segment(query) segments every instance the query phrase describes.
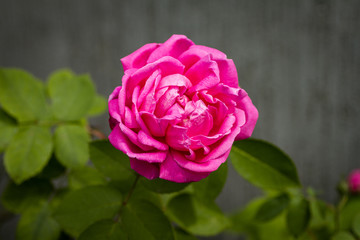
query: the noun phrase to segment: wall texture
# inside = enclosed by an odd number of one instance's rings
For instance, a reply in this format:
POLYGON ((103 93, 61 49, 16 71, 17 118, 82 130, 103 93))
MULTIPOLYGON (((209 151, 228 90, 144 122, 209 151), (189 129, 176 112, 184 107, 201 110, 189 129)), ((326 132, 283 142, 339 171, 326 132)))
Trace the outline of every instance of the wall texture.
MULTIPOLYGON (((233 59, 237 67, 240 85, 247 90, 261 113, 254 136, 273 142, 287 152, 295 161, 303 184, 321 190, 322 198, 333 201, 337 198, 334 187, 340 177, 348 174, 351 169, 360 168, 360 0, 304 0, 293 1, 279 0, 267 1, 253 0, 249 1, 241 0, 216 1, 206 0, 181 0, 82 1, 60 0, 53 1, 38 0, 34 1, 0 1, 0 66, 24 68, 44 80, 49 73, 58 68, 69 67, 78 73, 89 72, 97 83, 98 91, 107 96, 114 87, 120 84, 122 68, 119 59, 148 42, 163 42, 174 33, 185 34, 196 43, 220 49, 233 59)), ((219 201, 224 210, 233 210, 259 192, 230 170, 229 180, 219 201)), ((106 116, 94 119, 94 125, 109 133, 106 116)), ((2 186, 5 180, 2 176, 2 186)))

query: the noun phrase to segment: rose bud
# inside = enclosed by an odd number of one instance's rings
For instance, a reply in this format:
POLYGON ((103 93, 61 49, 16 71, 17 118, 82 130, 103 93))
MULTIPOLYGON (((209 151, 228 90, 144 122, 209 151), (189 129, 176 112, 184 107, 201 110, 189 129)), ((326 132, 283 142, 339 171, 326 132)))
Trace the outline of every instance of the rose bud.
POLYGON ((355 193, 360 193, 360 169, 359 169, 352 171, 348 178, 348 183, 350 192, 355 193))

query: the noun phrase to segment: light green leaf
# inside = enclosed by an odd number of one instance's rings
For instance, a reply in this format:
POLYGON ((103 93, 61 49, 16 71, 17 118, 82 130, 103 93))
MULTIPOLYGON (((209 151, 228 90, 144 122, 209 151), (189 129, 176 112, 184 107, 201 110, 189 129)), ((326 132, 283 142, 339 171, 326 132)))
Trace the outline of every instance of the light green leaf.
POLYGON ((0 153, 4 151, 7 146, 12 138, 18 130, 16 120, 14 119, 5 112, 0 108, 0 153))
POLYGON ((301 187, 298 178, 295 166, 289 157, 279 149, 271 144, 261 140, 249 139, 235 142, 230 153, 230 157, 236 171, 247 180, 254 185, 266 190, 282 190, 293 187, 301 187))
POLYGON ((4 161, 6 169, 12 179, 18 184, 40 172, 48 162, 50 158, 52 150, 52 137, 48 128, 44 127, 37 126, 21 127, 18 132, 14 136, 11 141, 5 153, 4 161))
POLYGON ((81 126, 75 125, 59 125, 55 131, 54 137, 55 147, 55 154, 58 160, 65 166, 69 168, 78 168, 84 166, 87 162, 89 158, 89 136, 85 128, 81 126))
POLYGON ((306 200, 302 198, 297 198, 292 200, 291 202, 288 211, 286 219, 287 219, 287 226, 290 232, 296 237, 300 236, 306 229, 309 223, 310 219, 310 215, 309 202, 306 200))
POLYGON ((59 238, 60 232, 60 227, 57 222, 53 219, 51 215, 51 211, 47 203, 42 203, 41 205, 35 208, 31 208, 22 214, 20 221, 19 221, 16 233, 16 238, 19 240, 55 240, 59 238))
POLYGON ((144 239, 149 240, 155 240, 159 239, 166 240, 171 240, 175 239, 173 233, 171 224, 167 218, 159 208, 151 203, 146 201, 135 201, 137 202, 132 202, 125 207, 122 213, 121 218, 122 223, 127 234, 130 240, 144 239))
POLYGON ((105 185, 107 182, 103 176, 95 169, 88 166, 78 169, 72 170, 69 174, 69 178, 68 176, 69 182, 69 188, 73 190, 75 190, 88 186, 105 185))
POLYGON ((50 75, 48 82, 48 88, 49 94, 52 100, 52 107, 53 113, 56 118, 60 120, 78 120, 86 116, 93 104, 95 97, 95 89, 89 75, 83 75, 75 76, 71 71, 67 70, 60 70, 50 75))
POLYGON ((1 196, 1 200, 4 207, 10 211, 16 213, 21 213, 30 208, 39 204, 43 200, 47 200, 49 196, 53 189, 52 185, 49 181, 40 179, 31 179, 19 185, 14 184, 16 183, 10 182, 9 184, 5 189, 1 196))
POLYGON ((115 215, 119 210, 122 204, 122 196, 117 190, 104 186, 91 186, 75 191, 71 192, 65 197, 56 210, 54 214, 54 217, 65 231, 76 237, 87 228, 87 227, 96 222, 103 219, 109 219, 115 216, 115 215))
POLYGON ((255 216, 255 220, 261 222, 266 222, 274 218, 280 214, 285 210, 289 203, 289 198, 286 194, 283 194, 276 196, 269 199, 264 203, 261 205, 257 212, 255 216))
POLYGON ((32 121, 44 118, 46 115, 46 111, 47 107, 45 93, 42 82, 38 81, 29 73, 19 69, 9 68, 0 68, 0 102, 5 111, 14 117, 21 122, 28 121, 32 121))
POLYGON ((211 201, 215 200, 217 196, 221 193, 222 189, 225 184, 227 177, 227 164, 226 162, 220 166, 218 170, 212 173, 206 178, 202 179, 201 181, 192 183, 192 186, 194 190, 194 194, 198 197, 204 200, 208 200, 211 201))
POLYGON ((353 231, 357 236, 358 237, 360 238, 360 213, 358 213, 354 218, 352 224, 352 229, 353 231))
POLYGON ((95 223, 90 226, 80 235, 79 240, 117 240, 128 239, 127 234, 123 231, 122 227, 119 222, 115 222, 112 220, 102 220, 95 223))
POLYGON ((111 178, 112 180, 121 181, 131 178, 134 179, 135 175, 134 171, 130 168, 129 159, 127 155, 113 147, 108 140, 100 140, 91 142, 90 147, 90 156, 91 160, 97 169, 107 177, 111 178))
POLYGON ((330 239, 333 240, 357 240, 348 232, 342 231, 337 233, 330 239))
POLYGON ((100 95, 96 95, 93 102, 92 106, 89 111, 88 114, 89 116, 93 116, 100 115, 100 114, 104 113, 107 108, 107 101, 104 97, 100 95))
POLYGON ((171 199, 168 204, 166 210, 167 215, 176 223, 181 227, 187 231, 193 234, 203 236, 210 236, 215 235, 221 232, 230 225, 229 221, 223 214, 219 208, 215 203, 208 201, 203 201, 189 194, 181 194, 171 199))

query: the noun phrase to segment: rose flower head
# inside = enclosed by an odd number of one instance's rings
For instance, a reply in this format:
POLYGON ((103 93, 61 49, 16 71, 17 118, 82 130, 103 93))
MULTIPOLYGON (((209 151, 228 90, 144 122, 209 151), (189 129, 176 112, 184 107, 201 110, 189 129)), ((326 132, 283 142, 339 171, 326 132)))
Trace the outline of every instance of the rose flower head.
POLYGON ((174 35, 162 44, 154 43, 147 44, 125 57, 121 59, 124 70, 121 86, 116 87, 109 97, 109 108, 111 132, 109 138, 112 145, 129 156, 131 168, 141 175, 149 179, 159 178, 175 182, 187 182, 198 181, 206 177, 226 161, 234 141, 249 138, 252 133, 258 118, 258 112, 245 90, 239 87, 236 68, 232 60, 227 58, 225 54, 218 50, 206 46, 196 45, 184 35, 174 35))
POLYGON ((348 178, 348 183, 350 192, 355 193, 360 193, 360 169, 359 169, 352 171, 348 178))

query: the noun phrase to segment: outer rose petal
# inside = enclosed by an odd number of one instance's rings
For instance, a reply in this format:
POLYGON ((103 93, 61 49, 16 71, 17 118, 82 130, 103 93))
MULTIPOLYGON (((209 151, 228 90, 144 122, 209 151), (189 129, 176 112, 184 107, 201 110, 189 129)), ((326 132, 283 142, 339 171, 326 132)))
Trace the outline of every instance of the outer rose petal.
POLYGON ((160 44, 154 43, 149 43, 151 44, 147 44, 137 50, 131 54, 121 59, 121 61, 125 72, 127 69, 134 68, 140 68, 146 65, 148 57, 154 50, 160 46, 160 44))
POLYGON ((159 177, 159 167, 158 165, 149 163, 145 161, 141 161, 134 158, 129 158, 131 168, 141 175, 151 180, 159 177))
POLYGON ((245 112, 246 123, 242 126, 241 125, 241 130, 240 132, 235 139, 236 140, 240 140, 245 139, 250 137, 255 127, 258 117, 258 111, 256 107, 253 104, 249 96, 245 96, 242 100, 240 104, 240 108, 245 112))

